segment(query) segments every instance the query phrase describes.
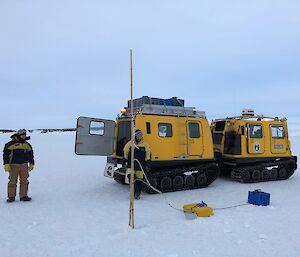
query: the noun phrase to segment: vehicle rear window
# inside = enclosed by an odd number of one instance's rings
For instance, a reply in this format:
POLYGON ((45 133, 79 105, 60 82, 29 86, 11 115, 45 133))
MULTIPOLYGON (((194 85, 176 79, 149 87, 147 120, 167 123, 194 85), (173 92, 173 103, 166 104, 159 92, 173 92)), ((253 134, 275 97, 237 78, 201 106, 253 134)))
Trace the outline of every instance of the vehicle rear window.
POLYGON ((104 129, 105 125, 104 122, 95 121, 91 121, 90 124, 90 131, 89 131, 91 135, 100 135, 100 136, 104 135, 104 129))
POLYGON ((225 121, 217 121, 215 125, 214 131, 223 131, 225 126, 225 121))

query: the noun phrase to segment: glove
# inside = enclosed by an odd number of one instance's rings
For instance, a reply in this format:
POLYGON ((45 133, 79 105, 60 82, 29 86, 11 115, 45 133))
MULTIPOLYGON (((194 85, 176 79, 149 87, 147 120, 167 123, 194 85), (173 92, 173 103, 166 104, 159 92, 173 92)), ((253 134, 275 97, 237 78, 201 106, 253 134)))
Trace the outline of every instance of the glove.
POLYGON ((33 164, 29 164, 28 170, 31 171, 34 169, 34 165, 33 164))
POLYGON ((4 167, 5 172, 10 172, 11 170, 10 164, 5 164, 4 167))
POLYGON ((149 160, 147 160, 145 165, 145 169, 148 173, 151 169, 151 161, 149 160))

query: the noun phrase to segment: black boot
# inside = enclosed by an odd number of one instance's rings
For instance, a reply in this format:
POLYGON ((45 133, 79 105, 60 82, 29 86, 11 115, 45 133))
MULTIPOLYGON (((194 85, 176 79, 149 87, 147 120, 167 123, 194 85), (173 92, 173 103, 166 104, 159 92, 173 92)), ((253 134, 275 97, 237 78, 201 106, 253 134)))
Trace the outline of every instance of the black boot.
POLYGON ((25 196, 23 197, 22 198, 21 196, 20 201, 30 201, 33 199, 31 197, 25 196))
POLYGON ((138 200, 140 199, 140 193, 135 193, 134 196, 135 199, 138 200))
POLYGON ((8 203, 14 202, 15 201, 15 197, 9 197, 7 200, 8 203))

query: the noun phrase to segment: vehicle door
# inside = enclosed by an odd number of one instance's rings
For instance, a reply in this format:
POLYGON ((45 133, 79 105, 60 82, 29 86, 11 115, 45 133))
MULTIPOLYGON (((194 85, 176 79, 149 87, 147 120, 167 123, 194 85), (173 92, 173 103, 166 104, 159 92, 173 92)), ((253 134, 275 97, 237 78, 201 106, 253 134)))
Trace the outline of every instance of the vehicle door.
POLYGON ((203 135, 201 127, 201 123, 197 121, 188 121, 187 124, 187 141, 188 155, 193 156, 201 156, 203 153, 203 135))
POLYGON ((79 117, 77 121, 77 125, 75 147, 75 153, 78 155, 89 155, 108 156, 112 155, 113 151, 115 125, 115 123, 113 120, 108 120, 95 118, 85 117, 79 117))
POLYGON ((263 129, 262 124, 258 124, 248 123, 247 126, 248 134, 247 132, 248 153, 253 154, 260 154, 264 153, 265 149, 264 138, 264 133, 263 129))

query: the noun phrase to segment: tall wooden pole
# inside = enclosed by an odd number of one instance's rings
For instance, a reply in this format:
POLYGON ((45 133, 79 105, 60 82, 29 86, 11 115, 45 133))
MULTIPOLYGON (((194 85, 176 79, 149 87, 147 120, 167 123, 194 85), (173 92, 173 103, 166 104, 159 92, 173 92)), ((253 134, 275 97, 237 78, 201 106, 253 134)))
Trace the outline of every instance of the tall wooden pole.
POLYGON ((129 217, 129 226, 131 226, 133 230, 134 228, 134 124, 133 105, 133 92, 132 73, 132 49, 130 49, 130 86, 131 106, 131 166, 132 172, 130 176, 130 198, 129 217))

